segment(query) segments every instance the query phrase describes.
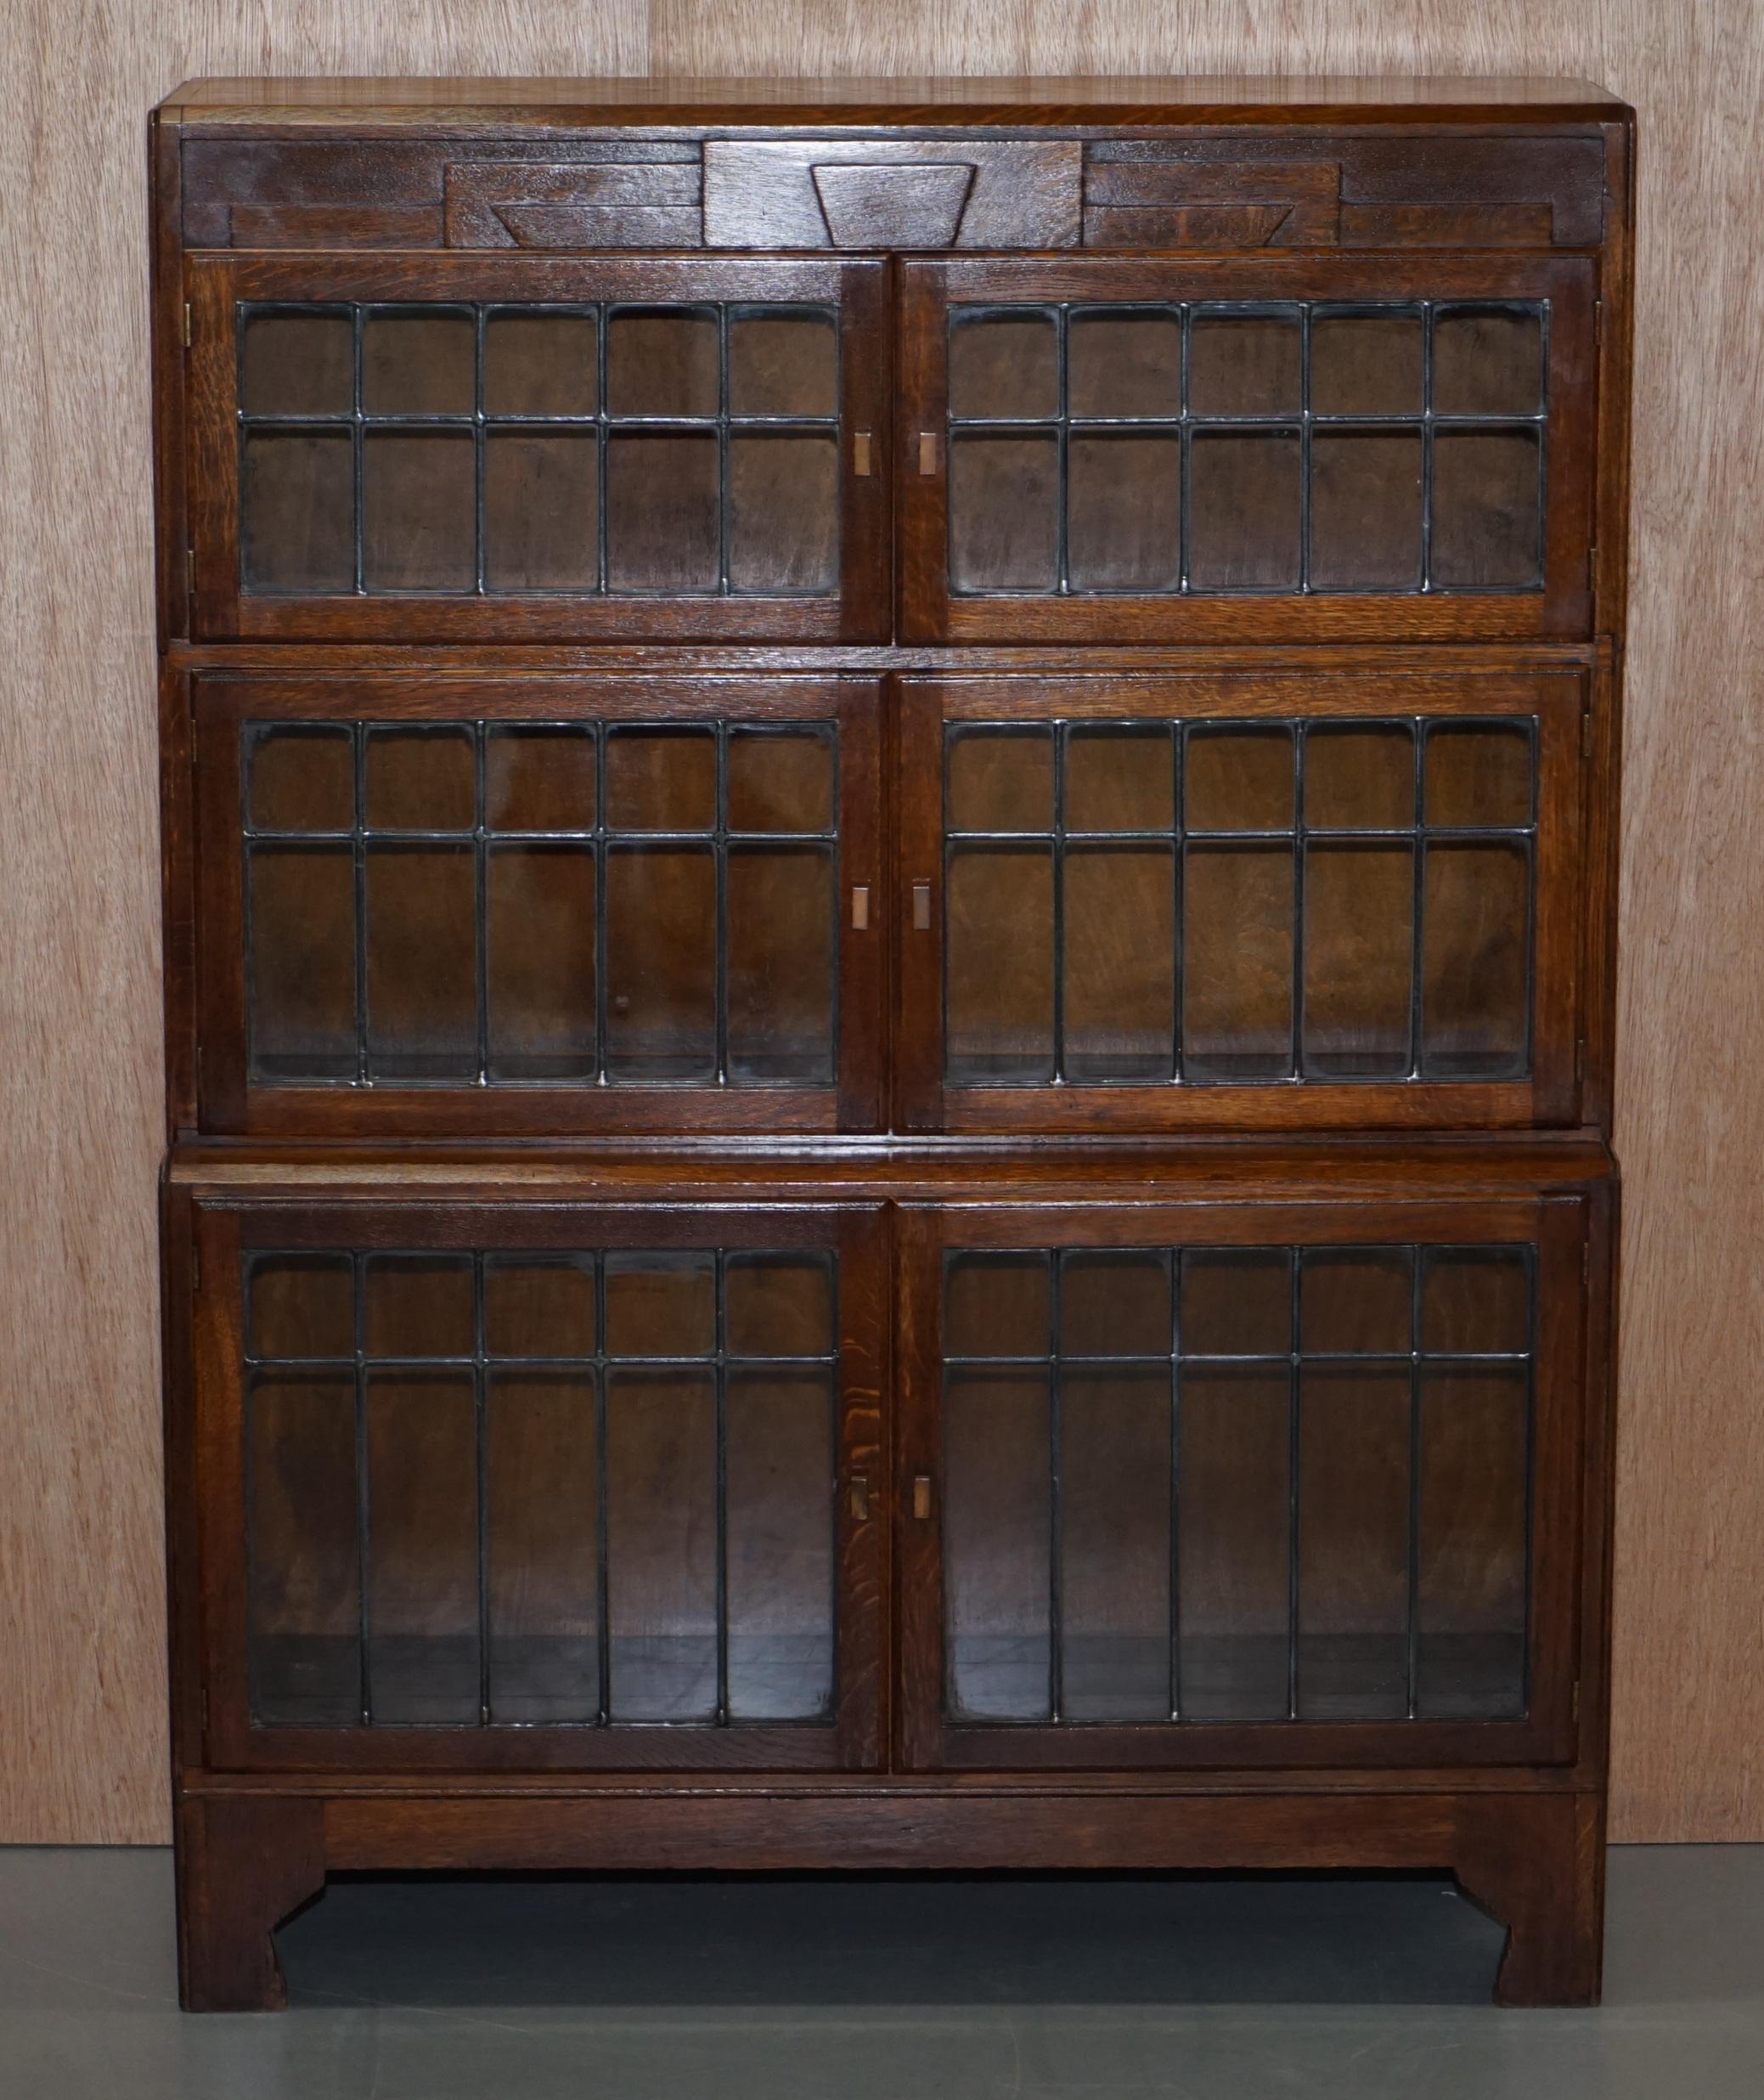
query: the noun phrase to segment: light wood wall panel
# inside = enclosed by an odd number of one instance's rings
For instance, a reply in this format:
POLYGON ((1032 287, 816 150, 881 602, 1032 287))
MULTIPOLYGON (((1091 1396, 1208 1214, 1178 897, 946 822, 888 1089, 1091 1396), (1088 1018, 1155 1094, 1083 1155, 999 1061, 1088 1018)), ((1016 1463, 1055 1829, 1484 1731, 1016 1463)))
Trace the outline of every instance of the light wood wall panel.
POLYGON ((1643 123, 1634 620, 1629 678, 1619 1143, 1628 1177, 1617 1645, 1616 1831, 1627 1838, 1764 1839, 1764 1626, 1755 1561, 1764 1524, 1764 1416, 1753 1392, 1764 1348, 1764 1070, 1757 1055, 1764 973, 1764 711, 1757 672, 1764 629, 1764 27, 1751 1, 1534 0, 1087 0, 1061 8, 1039 0, 420 0, 393 10, 335 0, 260 0, 249 12, 207 0, 12 0, 0 14, 0 86, 12 118, 0 147, 0 836, 6 885, 0 897, 0 1840, 154 1841, 166 1835, 153 1188, 161 1143, 145 325, 144 112, 183 76, 211 73, 1545 73, 1598 78, 1637 104, 1643 123))

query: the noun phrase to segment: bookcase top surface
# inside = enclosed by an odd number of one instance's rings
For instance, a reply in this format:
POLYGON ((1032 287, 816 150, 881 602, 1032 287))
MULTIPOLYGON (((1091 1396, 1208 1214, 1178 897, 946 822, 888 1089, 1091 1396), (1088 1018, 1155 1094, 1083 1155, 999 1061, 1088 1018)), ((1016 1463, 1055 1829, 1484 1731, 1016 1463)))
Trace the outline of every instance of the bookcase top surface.
POLYGON ((799 127, 804 124, 983 122, 1029 125, 1355 122, 1536 123, 1605 121, 1628 113, 1621 99, 1592 83, 1544 78, 1199 76, 901 77, 883 79, 339 77, 199 79, 182 84, 159 106, 161 120, 190 128, 274 127, 531 127, 541 130, 628 123, 799 127))

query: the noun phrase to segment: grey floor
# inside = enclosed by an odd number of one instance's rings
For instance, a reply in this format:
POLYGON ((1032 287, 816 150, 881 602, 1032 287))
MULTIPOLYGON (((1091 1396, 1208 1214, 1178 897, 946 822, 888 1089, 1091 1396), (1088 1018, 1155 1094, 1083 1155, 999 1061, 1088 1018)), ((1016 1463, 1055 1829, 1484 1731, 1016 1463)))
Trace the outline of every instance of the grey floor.
POLYGON ((1611 1856, 1606 2006, 1598 2012, 1496 2012, 1485 2002, 1501 1937, 1489 1922, 1437 1881, 1319 1877, 991 1881, 342 1882, 280 1935, 294 2009, 281 2016, 183 2018, 175 2006, 170 1854, 155 1850, 0 1849, 0 2096, 14 2100, 1102 2100, 1544 2097, 1553 2100, 1760 2100, 1764 2095, 1764 1847, 1620 1849, 1611 1856))

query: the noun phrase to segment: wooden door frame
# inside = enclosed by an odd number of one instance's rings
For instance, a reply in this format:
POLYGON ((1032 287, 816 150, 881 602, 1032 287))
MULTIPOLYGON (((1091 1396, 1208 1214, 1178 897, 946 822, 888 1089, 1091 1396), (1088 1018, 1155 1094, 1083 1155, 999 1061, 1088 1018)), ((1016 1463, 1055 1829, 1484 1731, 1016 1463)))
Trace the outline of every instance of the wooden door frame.
POLYGON ((262 1203, 196 1201, 190 1249, 196 1283, 191 1337, 190 1426, 177 1442, 190 1457, 190 1477, 173 1488, 194 1507, 194 1567, 183 1572, 205 1690, 201 1765, 209 1771, 270 1774, 476 1774, 622 1772, 682 1780, 719 1771, 858 1772, 882 1767, 888 1717, 883 1658, 888 1651, 885 1470, 888 1437, 888 1367, 890 1352, 887 1216, 880 1204, 538 1204, 290 1201, 286 1197, 262 1203), (645 1249, 707 1245, 828 1248, 838 1256, 835 1708, 831 1725, 796 1724, 281 1727, 252 1725, 248 1698, 248 1558, 244 1421, 243 1259, 256 1249, 645 1249))
POLYGON ((191 638, 426 642, 673 641, 707 644, 744 641, 862 642, 888 638, 891 601, 888 443, 892 393, 887 262, 873 257, 744 257, 207 252, 186 256, 183 284, 190 316, 187 364, 191 638), (599 301, 685 303, 818 301, 840 307, 840 582, 824 597, 434 593, 252 595, 241 584, 237 305, 247 302, 569 302, 599 301))
POLYGON ((882 1117, 888 926, 881 906, 885 863, 880 680, 840 675, 644 672, 465 675, 433 667, 339 675, 196 671, 190 680, 195 782, 196 948, 200 1128, 229 1135, 331 1138, 873 1131, 882 1117), (663 723, 831 721, 837 738, 834 866, 835 1071, 830 1084, 530 1085, 410 1087, 252 1083, 249 1066, 241 753, 244 725, 266 720, 305 722, 638 721, 663 723), (867 893, 861 914, 852 905, 857 890, 867 893))
POLYGON ((1149 1202, 1142 1205, 1082 1202, 1034 1209, 975 1202, 903 1205, 897 1230, 901 1341, 897 1375, 896 1473, 899 1683, 895 1757, 900 1769, 918 1773, 1427 1769, 1574 1764, 1578 1753, 1583 1518, 1592 1375, 1587 1361, 1586 1272, 1592 1214, 1584 1194, 1489 1199, 1149 1202), (945 1718, 941 1535, 942 1255, 956 1247, 1371 1245, 1394 1241, 1465 1245, 1489 1240, 1536 1245, 1537 1324, 1533 1375, 1526 1716, 1516 1721, 1161 1723, 1131 1725, 955 1724, 945 1718))
POLYGON ((1208 643, 1586 639, 1592 632, 1598 414, 1597 259, 1586 254, 1311 254, 1288 250, 1248 256, 1090 254, 1060 257, 904 258, 899 266, 899 502, 903 639, 944 643, 1208 643), (949 584, 948 311, 954 302, 1406 302, 1537 299, 1549 302, 1547 451, 1542 586, 1536 591, 1164 594, 955 594, 949 584))
POLYGON ((1005 1134, 1425 1130, 1570 1126, 1579 1121, 1586 765, 1581 753, 1592 684, 1583 668, 1553 670, 1257 671, 905 675, 896 680, 899 749, 894 1121, 901 1131, 1005 1134), (1033 722, 1057 719, 1221 720, 1396 720, 1416 715, 1440 720, 1536 717, 1537 801, 1532 857, 1530 1077, 1502 1082, 1436 1080, 975 1086, 945 1085, 944 726, 953 722, 1033 722))

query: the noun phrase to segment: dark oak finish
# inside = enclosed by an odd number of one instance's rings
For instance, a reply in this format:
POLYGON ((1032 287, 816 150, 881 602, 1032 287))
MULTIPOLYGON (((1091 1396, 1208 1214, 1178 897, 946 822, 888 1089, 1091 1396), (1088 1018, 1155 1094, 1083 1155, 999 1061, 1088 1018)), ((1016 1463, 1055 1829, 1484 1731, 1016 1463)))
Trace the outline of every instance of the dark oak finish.
POLYGON ((184 87, 155 114, 151 151, 169 1163, 163 1199, 167 1527, 182 1993, 193 2010, 281 2004, 274 1927, 348 1869, 1434 1869, 1508 1926, 1502 2003, 1594 2003, 1602 1944, 1617 1187, 1609 1143, 1630 363, 1632 114, 1603 91, 1558 82, 222 81, 184 87))

